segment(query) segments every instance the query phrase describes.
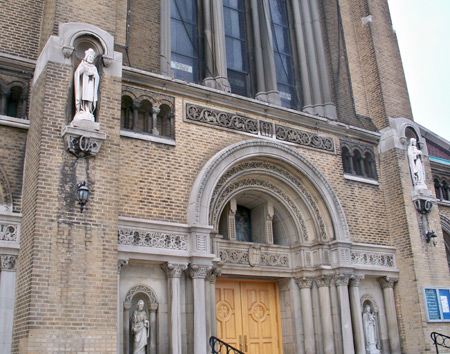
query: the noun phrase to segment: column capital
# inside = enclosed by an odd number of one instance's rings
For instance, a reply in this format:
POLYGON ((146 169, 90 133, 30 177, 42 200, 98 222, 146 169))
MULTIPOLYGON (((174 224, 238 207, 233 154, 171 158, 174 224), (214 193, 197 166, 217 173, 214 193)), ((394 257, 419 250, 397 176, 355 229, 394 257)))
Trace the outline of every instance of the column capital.
POLYGON ((117 269, 119 276, 121 272, 121 271, 124 266, 128 264, 129 260, 127 259, 118 259, 117 264, 117 269))
POLYGON ((348 286, 350 279, 351 275, 349 274, 348 274, 339 273, 334 276, 334 281, 335 279, 336 286, 348 286))
POLYGON ((353 287, 359 287, 360 283, 361 280, 364 279, 364 275, 351 275, 350 278, 350 286, 353 287))
POLYGON ((206 278, 211 267, 210 265, 204 265, 190 264, 189 267, 189 274, 192 279, 197 279, 201 278, 204 279, 206 278))
POLYGON ((388 288, 392 288, 394 287, 394 283, 398 281, 398 278, 391 277, 385 276, 387 277, 381 277, 377 279, 383 289, 388 288))
POLYGON ((168 278, 180 278, 182 274, 187 268, 187 264, 166 263, 161 265, 161 267, 165 272, 168 278))
POLYGON ((332 275, 322 275, 315 277, 315 279, 316 283, 319 288, 322 287, 329 287, 330 285, 330 283, 333 277, 332 275))
POLYGON ((216 278, 221 276, 221 272, 222 272, 221 268, 217 267, 218 266, 214 266, 208 270, 206 278, 210 283, 214 283, 216 282, 216 278))
POLYGON ((152 113, 155 114, 159 114, 160 112, 160 108, 158 107, 153 106, 152 109, 152 113))
POLYGON ((314 279, 313 277, 297 277, 299 278, 295 278, 295 282, 296 282, 300 289, 307 288, 311 288, 312 284, 312 283, 314 279))
POLYGON ((156 303, 151 303, 148 307, 148 309, 151 311, 149 312, 154 312, 158 310, 159 305, 156 303))
POLYGON ((16 267, 17 255, 13 255, 3 254, 4 255, 0 255, 0 270, 3 271, 16 271, 16 267))

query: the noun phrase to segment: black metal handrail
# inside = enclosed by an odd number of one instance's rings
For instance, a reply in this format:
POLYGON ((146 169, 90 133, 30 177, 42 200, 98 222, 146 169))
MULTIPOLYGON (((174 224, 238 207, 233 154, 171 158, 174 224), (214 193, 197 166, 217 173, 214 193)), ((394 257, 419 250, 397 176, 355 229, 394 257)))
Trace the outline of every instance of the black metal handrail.
POLYGON ((438 346, 441 346, 445 348, 450 349, 450 341, 450 337, 436 332, 432 332, 430 335, 431 339, 432 339, 435 346, 436 352, 437 354, 439 353, 439 349, 438 346), (449 340, 447 343, 446 344, 446 340, 449 340))
POLYGON ((209 340, 209 344, 212 350, 212 354, 245 354, 245 353, 235 348, 228 344, 213 336, 211 336, 209 340))

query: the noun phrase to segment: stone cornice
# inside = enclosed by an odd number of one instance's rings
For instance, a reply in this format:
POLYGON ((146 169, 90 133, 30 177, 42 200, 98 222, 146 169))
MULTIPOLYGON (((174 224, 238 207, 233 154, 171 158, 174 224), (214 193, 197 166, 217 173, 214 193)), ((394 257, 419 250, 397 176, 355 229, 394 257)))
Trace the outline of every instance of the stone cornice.
POLYGON ((315 130, 319 129, 326 132, 349 138, 359 139, 371 144, 377 144, 380 136, 379 132, 374 132, 370 131, 322 117, 315 116, 310 114, 270 104, 254 99, 229 93, 197 84, 190 83, 161 75, 125 66, 123 68, 123 81, 131 84, 135 84, 147 86, 151 85, 152 87, 173 95, 181 95, 191 99, 203 101, 207 103, 210 102, 216 105, 221 105, 226 109, 232 110, 237 109, 247 114, 273 118, 299 126, 309 128, 315 130))

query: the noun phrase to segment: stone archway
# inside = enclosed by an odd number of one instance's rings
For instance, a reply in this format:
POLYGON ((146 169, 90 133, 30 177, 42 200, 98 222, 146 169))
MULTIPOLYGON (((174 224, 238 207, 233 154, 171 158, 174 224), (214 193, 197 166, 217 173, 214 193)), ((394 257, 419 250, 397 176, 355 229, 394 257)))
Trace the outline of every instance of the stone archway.
MULTIPOLYGON (((249 140, 232 145, 224 149, 211 158, 200 172, 194 184, 190 197, 188 211, 188 224, 192 226, 215 226, 216 219, 222 205, 217 202, 219 193, 223 195, 222 182, 228 178, 232 178, 232 172, 237 166, 245 164, 256 159, 274 161, 273 167, 266 166, 265 171, 261 170, 262 173, 282 181, 284 185, 289 186, 308 205, 309 209, 314 210, 314 198, 310 198, 307 188, 303 188, 294 178, 297 172, 317 193, 330 217, 334 235, 328 238, 328 240, 334 239, 339 240, 350 240, 348 227, 343 209, 332 187, 322 173, 305 157, 297 151, 279 143, 261 140, 249 140), (281 164, 286 168, 277 168, 281 164), (295 171, 290 176, 288 171, 295 171)), ((316 217, 314 221, 320 232, 321 224, 320 217, 316 217)), ((243 171, 236 171, 237 176, 243 171)), ((263 166, 255 166, 256 170, 263 166)))
POLYGON ((149 315, 150 327, 150 336, 146 350, 147 354, 157 354, 157 312, 159 305, 156 294, 148 285, 139 284, 134 286, 127 292, 123 306, 123 333, 124 337, 123 348, 123 353, 126 354, 130 353, 130 311, 137 296, 138 297, 144 297, 149 315))
POLYGON ((0 212, 7 212, 9 213, 13 211, 13 208, 12 195, 9 183, 6 174, 1 166, 0 167, 0 212))

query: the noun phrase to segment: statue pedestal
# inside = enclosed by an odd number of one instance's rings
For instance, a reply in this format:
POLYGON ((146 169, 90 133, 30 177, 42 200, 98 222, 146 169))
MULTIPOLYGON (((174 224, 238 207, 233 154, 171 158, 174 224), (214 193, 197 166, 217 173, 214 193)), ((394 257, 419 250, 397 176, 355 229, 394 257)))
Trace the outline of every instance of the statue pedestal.
POLYGON ((77 113, 76 114, 70 124, 71 127, 83 129, 91 131, 99 131, 100 129, 100 124, 95 122, 95 119, 93 114, 85 111, 81 111, 77 113))
POLYGON ((106 138, 106 134, 100 131, 100 124, 98 123, 83 119, 84 120, 78 120, 74 119, 70 125, 64 127, 62 131, 62 136, 64 140, 66 150, 78 157, 88 157, 97 155, 101 147, 103 142, 106 138))

